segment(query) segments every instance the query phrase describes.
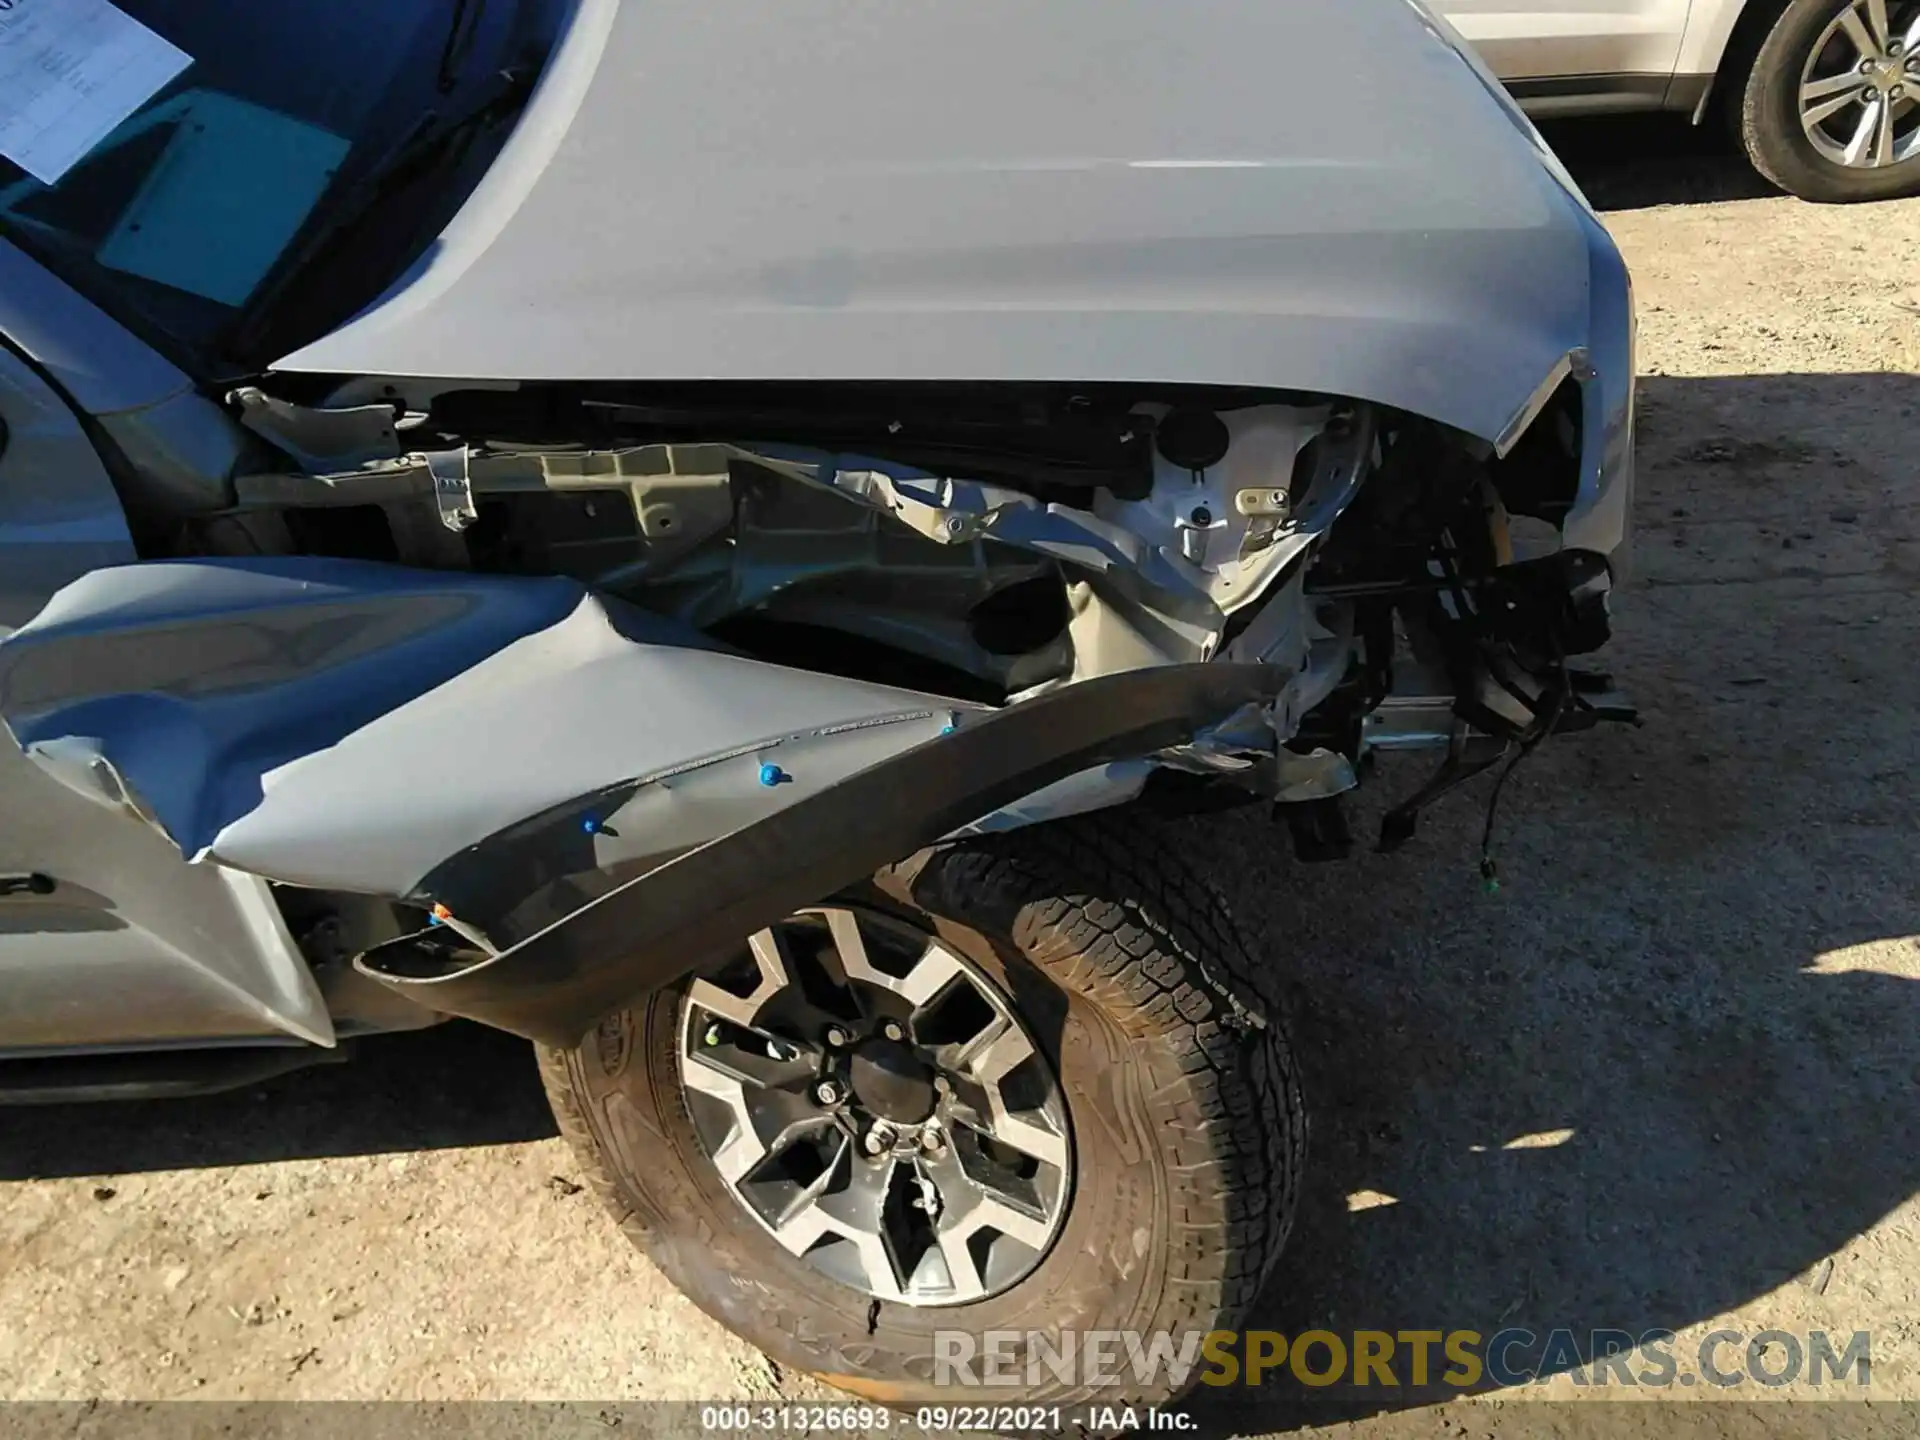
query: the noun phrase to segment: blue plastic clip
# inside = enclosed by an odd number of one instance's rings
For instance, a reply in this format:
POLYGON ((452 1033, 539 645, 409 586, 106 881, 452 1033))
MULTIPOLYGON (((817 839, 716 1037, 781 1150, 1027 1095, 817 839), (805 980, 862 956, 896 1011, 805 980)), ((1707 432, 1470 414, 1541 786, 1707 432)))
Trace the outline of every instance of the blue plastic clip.
POLYGON ((790 782, 792 777, 775 764, 765 763, 759 767, 759 781, 762 786, 771 787, 790 782))

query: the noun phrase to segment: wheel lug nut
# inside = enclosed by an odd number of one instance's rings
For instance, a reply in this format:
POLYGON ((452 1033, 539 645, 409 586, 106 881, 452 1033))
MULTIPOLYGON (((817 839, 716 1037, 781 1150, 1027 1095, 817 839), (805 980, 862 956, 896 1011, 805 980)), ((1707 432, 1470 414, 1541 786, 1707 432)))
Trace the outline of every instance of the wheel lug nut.
POLYGON ((829 1046, 835 1048, 845 1048, 850 1042, 850 1037, 847 1031, 837 1026, 828 1029, 826 1033, 826 1041, 829 1046))
POLYGON ((862 1138, 861 1145, 864 1152, 871 1156, 878 1156, 887 1147, 887 1137, 877 1127, 868 1131, 862 1138))
POLYGON ((921 1131, 920 1142, 923 1149, 930 1153, 938 1153, 945 1147, 945 1138, 937 1124, 930 1124, 921 1131))
POLYGON ((882 1028, 883 1035, 890 1041, 901 1041, 905 1034, 903 1027, 896 1021, 886 1021, 882 1028))
POLYGON ((951 1090, 951 1082, 943 1075, 936 1075, 933 1080, 933 1086, 936 1092, 943 1095, 948 1094, 951 1090))
POLYGON ((838 1086, 832 1081, 822 1081, 814 1087, 814 1097, 818 1103, 824 1106, 833 1106, 841 1100, 841 1092, 838 1086))

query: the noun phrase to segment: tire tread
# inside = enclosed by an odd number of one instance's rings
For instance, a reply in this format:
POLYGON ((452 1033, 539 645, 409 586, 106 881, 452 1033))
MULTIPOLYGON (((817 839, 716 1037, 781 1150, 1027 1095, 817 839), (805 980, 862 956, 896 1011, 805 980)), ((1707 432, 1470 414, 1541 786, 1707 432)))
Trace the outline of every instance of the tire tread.
MULTIPOLYGON (((1236 1328, 1277 1262, 1293 1222, 1307 1139, 1305 1108, 1277 975, 1249 946, 1217 887, 1176 851, 1172 832, 1130 817, 1125 825, 1107 817, 1058 822, 937 849, 880 873, 939 893, 932 910, 1009 935, 1025 959, 1057 984, 1094 1002, 1151 1068, 1144 1100, 1161 1137, 1170 1226, 1159 1283, 1141 1295, 1136 1311, 1101 1327, 1179 1333, 1236 1328)), ((626 1199, 614 1164, 579 1099, 578 1052, 541 1051, 540 1068, 561 1133, 573 1148, 594 1190, 637 1246, 652 1249, 648 1224, 626 1199)), ((770 1328, 804 1343, 812 1327, 803 1313, 779 1304, 760 1313, 770 1328)), ((1032 1403, 1074 1403, 1091 1397, 1091 1391, 1054 1386, 1032 1403)), ((876 1387, 911 1384, 911 1376, 873 1374, 876 1387)), ((1141 1393, 1126 1399, 1147 1402, 1167 1396, 1141 1393)))

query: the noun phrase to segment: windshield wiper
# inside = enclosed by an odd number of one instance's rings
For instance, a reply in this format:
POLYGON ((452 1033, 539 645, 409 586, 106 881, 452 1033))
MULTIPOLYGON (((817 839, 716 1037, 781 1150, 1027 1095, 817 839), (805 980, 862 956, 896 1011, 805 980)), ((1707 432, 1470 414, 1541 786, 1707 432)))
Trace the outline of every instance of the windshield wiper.
POLYGON ((354 185, 321 212, 325 218, 288 251, 265 286, 257 292, 224 348, 231 354, 250 356, 281 314, 291 289, 312 282, 315 270, 326 263, 387 202, 429 176, 442 173, 464 159, 472 142, 487 131, 511 121, 525 105, 539 72, 539 65, 515 65, 499 72, 486 97, 445 123, 437 114, 427 114, 408 137, 378 162, 354 185))
POLYGON ((437 67, 437 88, 441 94, 450 93, 459 81, 462 68, 473 47, 485 9, 485 0, 455 0, 453 14, 437 67))

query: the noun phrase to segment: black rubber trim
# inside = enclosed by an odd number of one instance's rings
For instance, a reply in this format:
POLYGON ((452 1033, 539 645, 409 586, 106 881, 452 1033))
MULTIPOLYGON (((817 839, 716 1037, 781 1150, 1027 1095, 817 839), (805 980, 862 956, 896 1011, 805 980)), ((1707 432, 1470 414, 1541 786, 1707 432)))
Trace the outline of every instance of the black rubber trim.
POLYGON ((1665 108, 1673 77, 1667 73, 1615 73, 1515 78, 1502 82, 1511 94, 1521 102, 1554 99, 1614 99, 1632 97, 1641 100, 1649 110, 1665 108))
POLYGON ((1703 120, 1707 104, 1715 87, 1716 76, 1712 73, 1697 75, 1675 75, 1668 89, 1664 107, 1668 111, 1689 114, 1693 123, 1698 124, 1703 120))
POLYGON ((606 1015, 716 959, 751 934, 831 895, 995 810, 1082 770, 1181 744, 1246 705, 1272 701, 1288 676, 1273 666, 1216 663, 1152 668, 1089 680, 978 718, 967 717, 954 732, 890 758, 752 825, 713 840, 587 903, 569 916, 493 957, 466 947, 444 928, 377 947, 355 961, 364 974, 417 1004, 473 1019, 549 1045, 571 1046, 606 1015))
POLYGON ((302 1043, 8 1059, 0 1062, 0 1107, 182 1098, 217 1094, 253 1085, 312 1066, 344 1063, 353 1057, 353 1042, 349 1039, 330 1049, 302 1043))

